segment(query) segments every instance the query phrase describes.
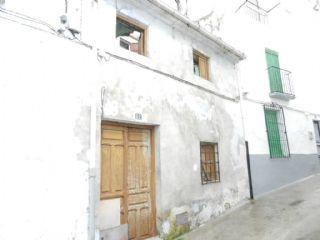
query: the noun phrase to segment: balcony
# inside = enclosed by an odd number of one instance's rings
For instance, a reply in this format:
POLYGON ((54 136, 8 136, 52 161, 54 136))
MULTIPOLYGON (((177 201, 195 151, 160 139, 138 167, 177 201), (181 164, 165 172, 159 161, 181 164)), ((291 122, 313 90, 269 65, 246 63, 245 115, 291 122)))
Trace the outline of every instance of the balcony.
POLYGON ((283 100, 287 100, 294 99, 295 97, 294 91, 291 80, 291 72, 280 68, 278 67, 273 66, 268 68, 269 79, 270 87, 270 97, 275 98, 277 98, 283 100))

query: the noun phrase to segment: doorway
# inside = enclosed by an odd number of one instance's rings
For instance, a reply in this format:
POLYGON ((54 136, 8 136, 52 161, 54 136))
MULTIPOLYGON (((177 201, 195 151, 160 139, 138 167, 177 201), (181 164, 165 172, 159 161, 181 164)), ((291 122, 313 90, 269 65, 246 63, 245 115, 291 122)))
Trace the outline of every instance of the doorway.
POLYGON ((120 198, 120 220, 121 224, 128 224, 129 233, 129 239, 143 239, 154 236, 156 232, 155 221, 156 214, 155 211, 155 195, 154 138, 154 131, 153 127, 136 125, 126 125, 107 122, 103 122, 101 128, 101 169, 100 196, 100 200, 116 198, 120 198))

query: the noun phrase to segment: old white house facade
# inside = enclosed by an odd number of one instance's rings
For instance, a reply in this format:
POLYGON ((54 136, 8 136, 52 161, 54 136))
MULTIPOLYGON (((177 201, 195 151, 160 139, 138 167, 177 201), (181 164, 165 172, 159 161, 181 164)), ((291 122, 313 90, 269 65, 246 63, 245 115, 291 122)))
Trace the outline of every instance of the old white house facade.
POLYGON ((156 1, 149 0, 93 1, 85 2, 69 1, 47 5, 36 1, 23 5, 7 0, 1 7, 1 67, 0 104, 2 112, 0 185, 2 192, 0 226, 0 239, 97 239, 128 231, 129 239, 141 239, 168 233, 181 225, 194 228, 246 199, 249 195, 249 190, 244 131, 238 79, 238 64, 245 56, 220 39, 208 33, 177 12, 156 1))

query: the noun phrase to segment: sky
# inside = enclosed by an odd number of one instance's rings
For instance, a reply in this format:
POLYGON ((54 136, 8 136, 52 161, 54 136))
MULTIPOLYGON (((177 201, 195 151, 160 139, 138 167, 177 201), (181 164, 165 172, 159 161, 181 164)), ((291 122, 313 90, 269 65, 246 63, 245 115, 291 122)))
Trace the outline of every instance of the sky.
MULTIPOLYGON (((220 15, 225 14, 236 11, 236 9, 246 0, 187 0, 188 3, 188 15, 192 20, 196 20, 199 18, 208 14, 213 10, 220 15)), ((316 0, 258 0, 259 5, 262 9, 268 10, 275 6, 276 4, 281 3, 289 2, 294 9, 299 9, 298 5, 304 3, 312 8, 315 4, 316 0)), ((175 8, 176 4, 175 5, 175 0, 159 0, 161 1, 174 8, 175 8)), ((185 0, 179 0, 182 2, 187 1, 185 0)), ((256 2, 256 0, 251 0, 252 2, 256 2)))

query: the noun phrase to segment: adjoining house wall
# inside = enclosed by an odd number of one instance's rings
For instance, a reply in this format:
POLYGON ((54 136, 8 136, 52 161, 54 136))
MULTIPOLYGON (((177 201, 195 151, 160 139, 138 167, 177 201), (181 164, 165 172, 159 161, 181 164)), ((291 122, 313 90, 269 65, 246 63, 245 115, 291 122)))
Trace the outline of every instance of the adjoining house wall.
POLYGON ((313 120, 320 118, 320 113, 317 101, 319 82, 319 71, 313 71, 318 56, 314 54, 316 48, 320 50, 318 42, 320 37, 314 35, 314 30, 305 26, 311 26, 314 21, 319 21, 320 17, 308 3, 292 3, 292 1, 284 1, 275 9, 268 14, 268 18, 265 24, 255 21, 247 15, 233 14, 226 18, 222 35, 246 52, 247 59, 240 63, 240 78, 243 95, 244 119, 246 139, 249 143, 253 186, 255 197, 262 194, 319 172, 320 163, 316 155, 317 153, 313 125, 313 120), (284 107, 283 108, 290 152, 290 159, 270 159, 263 104, 274 102, 284 107), (270 90, 265 51, 265 47, 279 52, 280 68, 292 71, 291 78, 292 84, 296 98, 288 101, 280 100, 269 96, 270 90), (302 45, 306 38, 311 40, 307 45, 302 45), (233 31, 236 25, 237 31, 233 31), (297 32, 298 27, 301 31, 297 32), (238 43, 234 42, 237 38, 238 43))
MULTIPOLYGON (((318 57, 316 53, 320 51, 319 37, 311 26, 320 21, 319 12, 313 10, 314 3, 301 1, 290 1, 284 0, 278 6, 268 13, 266 18, 262 21, 257 21, 257 13, 249 13, 242 8, 238 9, 244 1, 209 1, 197 6, 197 8, 189 8, 189 15, 197 19, 213 10, 216 16, 223 16, 219 29, 215 28, 215 34, 221 37, 246 53, 246 60, 239 62, 239 78, 241 85, 243 111, 244 115, 245 139, 249 142, 253 187, 256 196, 319 172, 320 161, 315 157, 317 153, 313 125, 313 120, 320 119, 319 96, 319 83, 320 73, 317 69, 318 57), (275 102, 283 107, 290 151, 291 155, 290 159, 270 159, 263 104, 269 104, 275 102), (280 68, 290 71, 292 84, 296 98, 289 101, 285 101, 270 97, 270 88, 265 51, 266 47, 279 53, 280 68)), ((260 0, 259 5, 267 10, 274 6, 278 2, 265 0, 260 0)), ((216 23, 214 17, 208 15, 210 19, 206 23, 216 23)), ((194 0, 190 0, 189 4, 198 2, 194 0)))
POLYGON ((254 196, 258 196, 287 184, 297 181, 301 179, 320 172, 320 162, 317 154, 313 126, 313 117, 312 115, 290 110, 284 108, 285 121, 290 153, 290 158, 278 159, 271 159, 270 156, 264 114, 263 105, 251 102, 247 102, 245 106, 245 116, 246 137, 249 143, 252 180, 254 196), (251 126, 255 126, 253 129, 251 126))
POLYGON ((0 239, 44 239, 48 240, 65 239, 72 239, 83 240, 88 239, 89 164, 91 144, 90 135, 91 111, 96 111, 95 107, 91 108, 91 94, 94 89, 93 85, 97 80, 95 68, 93 64, 96 60, 96 56, 86 47, 35 29, 7 20, 1 19, 0 24, 1 33, 0 48, 1 53, 0 102, 1 116, 0 133, 0 187, 1 191, 0 218, 0 239))
POLYGON ((320 172, 320 161, 317 154, 292 154, 290 158, 282 159, 270 159, 270 156, 268 154, 262 155, 254 154, 250 154, 251 171, 253 188, 254 196, 256 197, 260 195, 271 191, 280 187, 297 181, 320 172))

